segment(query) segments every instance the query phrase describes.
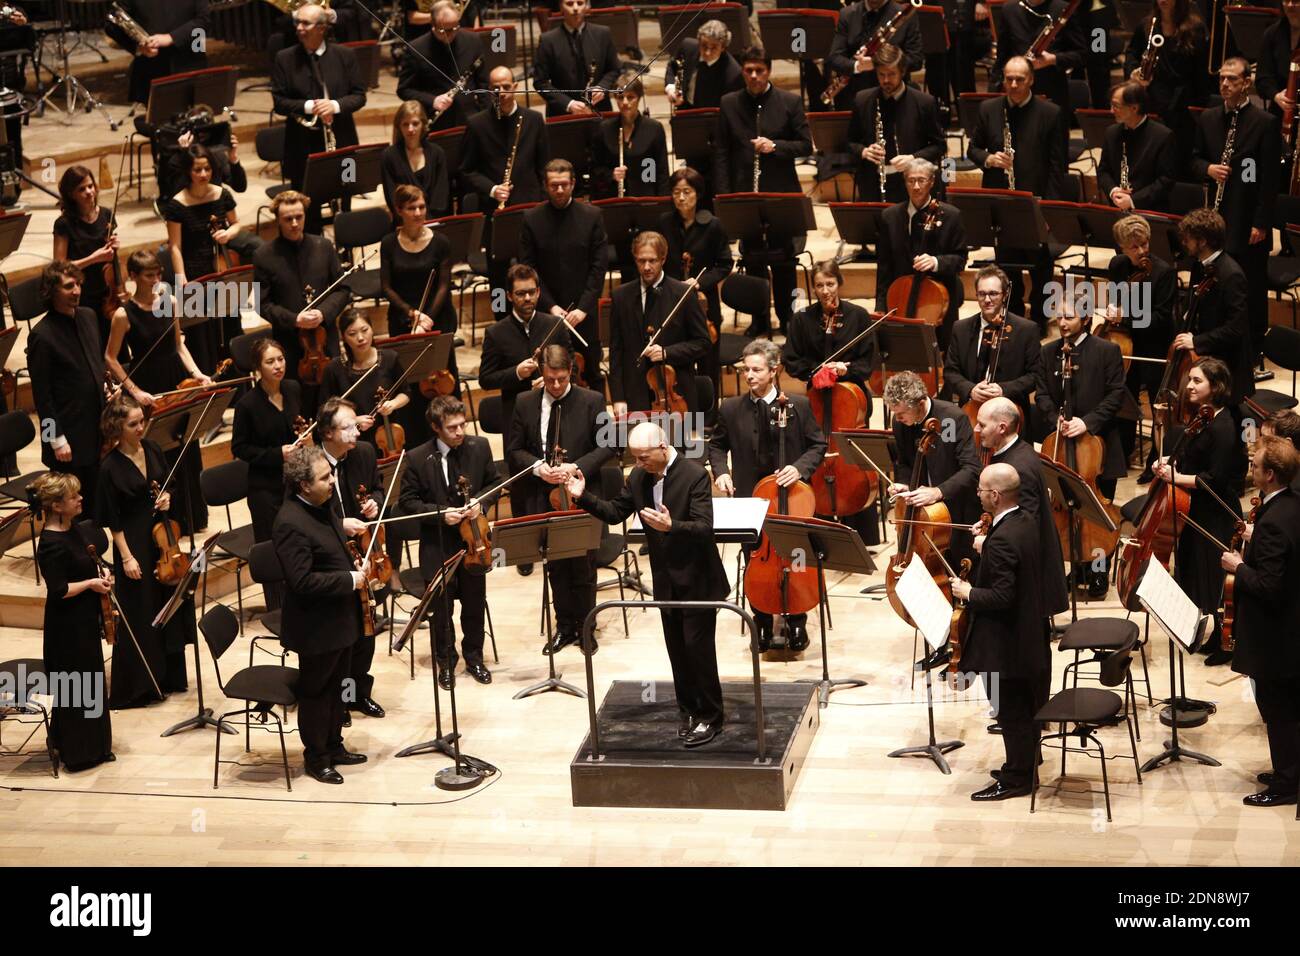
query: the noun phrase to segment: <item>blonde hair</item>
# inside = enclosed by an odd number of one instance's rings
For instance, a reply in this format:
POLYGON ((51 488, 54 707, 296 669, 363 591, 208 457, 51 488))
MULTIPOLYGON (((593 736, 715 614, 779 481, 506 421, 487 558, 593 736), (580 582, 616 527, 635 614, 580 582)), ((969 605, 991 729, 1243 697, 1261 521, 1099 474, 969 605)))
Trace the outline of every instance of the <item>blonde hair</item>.
POLYGON ((74 474, 50 471, 40 476, 29 487, 29 492, 40 505, 43 512, 47 515, 51 513, 55 504, 80 491, 81 487, 79 479, 74 474))

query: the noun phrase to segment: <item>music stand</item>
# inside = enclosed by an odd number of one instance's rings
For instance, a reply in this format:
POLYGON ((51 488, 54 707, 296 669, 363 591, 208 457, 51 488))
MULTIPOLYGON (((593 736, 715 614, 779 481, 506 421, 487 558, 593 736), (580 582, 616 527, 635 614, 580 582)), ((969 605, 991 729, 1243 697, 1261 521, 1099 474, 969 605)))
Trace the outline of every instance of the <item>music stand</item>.
POLYGON ((868 681, 857 678, 830 678, 826 632, 826 613, 829 603, 825 582, 825 569, 870 575, 875 572, 876 567, 857 531, 838 522, 773 514, 768 516, 763 530, 778 555, 787 560, 807 560, 809 554, 815 558, 818 575, 819 599, 819 624, 821 635, 822 675, 820 679, 799 679, 798 683, 813 683, 817 685, 819 704, 823 708, 828 706, 830 695, 840 688, 866 686, 868 681))
POLYGON ((823 155, 838 154, 849 154, 848 133, 853 111, 847 110, 811 112, 807 117, 815 150, 823 155))
MULTIPOLYGON (((514 24, 497 23, 490 26, 463 28, 468 32, 478 34, 483 41, 483 68, 487 73, 499 66, 506 66, 513 71, 518 59, 518 41, 517 30, 514 24)), ((450 166, 453 170, 458 166, 450 166)))
POLYGON ((595 200, 590 204, 600 211, 607 238, 618 248, 623 248, 638 232, 658 229, 658 221, 661 215, 672 208, 670 196, 630 197, 595 200))
POLYGON ((796 236, 803 236, 816 226, 810 198, 802 193, 752 193, 732 193, 715 196, 714 211, 731 241, 739 240, 749 246, 749 256, 769 264, 786 261, 787 253, 781 249, 772 250, 773 241, 780 243, 796 236))
POLYGON ((381 185, 381 156, 387 144, 367 144, 339 148, 331 152, 312 153, 308 156, 303 178, 303 190, 317 205, 373 191, 381 185))
POLYGON ((811 66, 815 60, 823 58, 830 49, 834 38, 838 21, 838 14, 831 10, 802 8, 798 9, 761 10, 757 12, 760 41, 763 48, 772 59, 793 60, 802 64, 799 71, 801 99, 806 99, 807 89, 805 64, 811 66))
MULTIPOLYGON (((216 385, 211 392, 196 393, 193 397, 179 405, 152 416, 147 423, 144 437, 150 438, 157 443, 164 454, 183 445, 191 434, 197 436, 222 421, 222 416, 234 398, 236 390, 232 387, 223 387, 216 385), (197 411, 200 415, 192 421, 190 416, 197 411)), ((192 498, 187 493, 186 498, 190 531, 190 544, 193 549, 195 524, 192 498)))
POLYGON ((1064 246, 1084 246, 1083 266, 1074 271, 1088 277, 1105 274, 1105 269, 1093 269, 1090 264, 1090 252, 1093 247, 1111 245, 1111 225, 1125 214, 1113 206, 1052 200, 1043 200, 1039 206, 1051 240, 1064 246))
POLYGON ((663 6, 657 9, 661 53, 666 56, 673 56, 678 52, 683 40, 694 35, 694 28, 708 20, 715 19, 721 21, 731 33, 731 42, 727 50, 734 56, 739 56, 750 44, 751 31, 747 8, 738 2, 711 3, 663 6))
POLYGON ((676 110, 670 118, 670 126, 673 154, 690 164, 691 160, 698 157, 711 157, 713 148, 713 139, 718 121, 719 109, 715 107, 708 108, 684 109, 676 110))
MULTIPOLYGON (((992 246, 997 257, 999 248, 1021 250, 1035 249, 1047 242, 1048 234, 1039 199, 1031 193, 1017 190, 950 187, 948 191, 949 201, 960 209, 968 246, 992 246)), ((1032 268, 1036 263, 1017 263, 1004 261, 1008 267, 1025 269, 1032 268)))
POLYGON ((1105 134, 1108 128, 1116 122, 1110 110, 1104 109, 1076 108, 1074 112, 1079 124, 1087 147, 1093 149, 1100 149, 1104 146, 1105 134))
MULTIPOLYGON (((500 520, 493 525, 492 534, 494 558, 499 551, 500 559, 495 562, 506 566, 537 562, 540 557, 543 586, 540 626, 545 648, 550 648, 553 638, 547 567, 550 561, 586 556, 600 546, 602 523, 587 512, 555 512, 500 520)), ((561 681, 555 669, 555 654, 550 653, 548 678, 516 693, 512 698, 517 700, 548 691, 563 691, 582 698, 585 694, 574 685, 561 681)))
POLYGON ((1243 56, 1253 63, 1257 61, 1263 52, 1263 35, 1268 28, 1278 21, 1280 14, 1276 8, 1265 8, 1257 6, 1246 6, 1235 8, 1225 5, 1223 11, 1226 25, 1231 31, 1237 47, 1243 56))
MULTIPOLYGON (((1056 462, 1040 453, 1044 486, 1052 498, 1063 503, 1070 515, 1069 532, 1069 554, 1066 559, 1073 563, 1080 547, 1078 527, 1074 519, 1078 517, 1111 532, 1116 531, 1116 526, 1090 485, 1077 473, 1062 463, 1056 462)), ((1071 623, 1077 621, 1077 588, 1071 586, 1069 590, 1071 610, 1071 623)), ((1048 507, 1046 500, 1039 506, 1048 507)))
POLYGON ((442 217, 428 222, 430 227, 442 233, 447 239, 451 248, 452 260, 455 263, 467 262, 471 251, 481 250, 485 219, 484 213, 476 212, 442 217))
POLYGON ((5 259, 20 247, 31 220, 31 214, 27 212, 18 212, 4 215, 0 215, 0 262, 5 259))
POLYGON ((465 126, 456 126, 445 129, 437 130, 428 135, 427 141, 436 144, 443 150, 447 163, 447 168, 453 176, 460 170, 460 161, 465 133, 465 126))
POLYGON ((541 204, 534 202, 511 205, 495 212, 492 217, 491 242, 491 257, 501 262, 513 262, 518 255, 523 215, 530 209, 541 204))
POLYGON ((455 335, 436 332, 423 333, 411 333, 392 337, 376 342, 376 347, 397 352, 398 363, 405 373, 404 387, 417 384, 435 373, 448 368, 455 335))
POLYGON ((891 372, 912 371, 920 374, 924 373, 935 374, 941 366, 940 352, 937 342, 936 327, 918 320, 890 319, 879 326, 876 333, 882 371, 882 381, 886 380, 891 372))
POLYGON ((575 177, 579 178, 589 171, 590 155, 589 145, 595 130, 605 117, 601 115, 581 114, 564 115, 545 119, 545 132, 548 150, 552 159, 563 158, 573 164, 575 177))
POLYGON ((237 71, 233 66, 208 68, 159 78, 151 81, 146 112, 146 122, 153 126, 161 126, 198 104, 210 106, 215 113, 228 112, 235 102, 237 71))
POLYGON ((882 213, 892 204, 884 202, 832 202, 828 205, 842 244, 858 245, 862 251, 868 246, 876 246, 883 229, 882 213))
POLYGON ((610 28, 615 49, 621 51, 640 51, 637 11, 634 7, 620 5, 590 9, 587 17, 588 21, 610 28))
MULTIPOLYGON (((834 432, 832 435, 845 461, 885 479, 878 473, 877 468, 886 469, 892 473, 897 459, 897 442, 891 429, 877 430, 865 428, 834 432)), ((886 507, 879 507, 882 541, 887 541, 889 524, 886 507)), ((865 587, 860 593, 873 594, 885 589, 883 583, 865 587)))
POLYGON ((1182 217, 1177 215, 1148 211, 1137 211, 1151 228, 1150 254, 1172 263, 1182 255, 1181 243, 1178 237, 1178 225, 1182 217))

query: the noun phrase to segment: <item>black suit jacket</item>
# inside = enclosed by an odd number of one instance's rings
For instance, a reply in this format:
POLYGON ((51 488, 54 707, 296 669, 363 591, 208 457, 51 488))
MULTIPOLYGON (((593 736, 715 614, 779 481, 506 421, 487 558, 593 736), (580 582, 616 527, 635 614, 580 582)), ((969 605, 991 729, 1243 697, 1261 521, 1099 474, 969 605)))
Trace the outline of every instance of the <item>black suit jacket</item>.
MULTIPOLYGON (((483 41, 479 35, 464 29, 457 32, 450 44, 441 41, 430 31, 411 42, 412 48, 402 58, 396 95, 402 100, 417 100, 423 104, 427 115, 431 116, 435 113, 434 100, 450 89, 467 71, 466 90, 485 90, 488 86, 488 69, 484 61, 483 41)), ((434 128, 445 129, 464 125, 470 115, 490 106, 487 95, 462 92, 456 95, 452 105, 439 119, 434 128)))
MULTIPOLYGON (((1040 344, 1040 332, 1036 324, 1019 316, 1008 313, 1009 334, 1003 340, 994 381, 1001 386, 1005 397, 1016 403, 1027 417, 1031 395, 1041 375, 1042 352, 1040 344)), ((980 340, 980 313, 957 321, 952 329, 944 362, 944 390, 960 405, 969 400, 971 391, 983 378, 978 371, 980 340)))
MULTIPOLYGON (((826 62, 830 69, 851 78, 849 89, 856 93, 877 83, 874 70, 854 75, 854 54, 882 24, 889 21, 901 11, 903 5, 895 0, 886 3, 873 12, 862 0, 840 8, 836 30, 826 62)), ((905 79, 911 70, 920 69, 925 61, 919 19, 912 15, 898 31, 890 42, 904 52, 903 69, 905 79)))
MULTIPOLYGON (((168 34, 172 40, 172 46, 161 48, 155 57, 134 56, 129 69, 129 89, 132 102, 147 102, 152 80, 179 73, 206 68, 208 64, 206 53, 206 42, 195 45, 197 39, 210 37, 209 0, 119 0, 124 10, 150 34, 168 34)), ((104 30, 119 46, 130 53, 135 54, 137 45, 123 30, 114 25, 106 24, 104 30)), ((28 12, 28 21, 45 19, 28 12)))
POLYGON ((1034 519, 1021 508, 1007 514, 995 524, 986 539, 968 603, 971 624, 961 662, 963 671, 999 673, 1003 678, 1022 679, 1041 677, 1050 670, 1050 644, 1041 597, 1041 570, 1043 566, 1034 519))
MULTIPOLYGON (((480 436, 466 435, 463 444, 450 455, 448 471, 453 483, 449 488, 443 476, 441 463, 436 456, 437 438, 419 445, 408 454, 407 463, 400 480, 400 514, 411 515, 464 505, 455 481, 456 474, 467 477, 471 496, 495 485, 500 479, 488 441, 480 436)), ((421 573, 428 581, 446 559, 463 547, 458 528, 447 524, 441 514, 419 518, 419 556, 421 573)))
MULTIPOLYGON (((361 441, 343 457, 336 472, 336 493, 331 499, 331 504, 340 518, 347 517, 362 519, 361 508, 358 498, 360 488, 366 488, 365 497, 374 501, 377 506, 383 506, 386 490, 377 466, 377 448, 366 441, 361 441)), ((392 509, 397 499, 393 499, 388 506, 392 509)))
POLYGON ((1130 132, 1119 123, 1112 124, 1106 131, 1097 173, 1098 190, 1105 202, 1110 202, 1110 191, 1120 185, 1124 151, 1127 146, 1129 182, 1135 209, 1167 210, 1170 192, 1177 177, 1178 165, 1177 145, 1172 132, 1167 126, 1148 118, 1142 125, 1130 132))
MULTIPOLYGON (((1280 155, 1280 125, 1278 117, 1248 103, 1240 110, 1230 163, 1231 168, 1219 210, 1225 221, 1224 249, 1238 259, 1247 251, 1251 228, 1264 229, 1266 239, 1252 249, 1272 251, 1273 198, 1278 191, 1280 155), (1248 182, 1243 164, 1247 159, 1254 160, 1254 172, 1248 182)), ((1230 121, 1220 105, 1203 111, 1197 123, 1192 172, 1196 180, 1207 183, 1207 204, 1212 204, 1218 186, 1208 175, 1208 167, 1221 161, 1230 121)))
MULTIPOLYGON (((343 274, 343 270, 334 244, 323 236, 306 234, 298 245, 279 237, 261 245, 253 255, 254 277, 259 286, 261 315, 271 324, 273 337, 284 347, 287 365, 286 376, 296 378, 298 363, 303 353, 295 318, 309 301, 304 295, 304 286, 310 285, 315 295, 319 295, 343 274)), ((350 302, 350 294, 345 284, 340 284, 316 305, 324 315, 323 326, 326 330, 326 351, 333 356, 338 352, 337 318, 350 302)))
MULTIPOLYGON (((50 423, 51 437, 64 436, 71 446, 71 465, 82 467, 98 463, 100 456, 100 417, 104 404, 104 348, 94 310, 79 306, 72 317, 50 311, 31 330, 27 345, 27 361, 41 441, 41 459, 47 468, 53 468, 57 461, 50 441, 45 440, 46 422, 50 423)), ((92 500, 96 489, 82 489, 88 500, 92 500)))
MULTIPOLYGON (((658 600, 725 600, 731 589, 713 538, 713 509, 709 477, 701 465, 677 455, 664 478, 662 501, 672 517, 672 526, 666 533, 647 526, 645 532, 653 577, 653 599, 658 600)), ((653 487, 657 478, 639 467, 632 469, 621 492, 613 500, 605 501, 585 491, 576 504, 610 524, 621 523, 642 509, 654 507, 653 487)))
MULTIPOLYGON (((614 290, 611 305, 608 385, 612 402, 626 402, 630 411, 647 410, 651 407, 651 392, 644 376, 651 366, 640 357, 650 338, 646 328, 657 329, 686 290, 686 283, 664 276, 649 314, 642 314, 640 279, 620 285, 614 290)), ((698 411, 699 402, 694 383, 694 363, 706 355, 710 346, 707 325, 697 296, 692 293, 656 342, 664 348, 664 362, 675 370, 679 392, 683 394, 691 411, 698 411)))
MULTIPOLYGON (((1017 190, 1028 191, 1044 199, 1067 199, 1066 186, 1066 132, 1059 107, 1035 94, 1023 107, 1011 109, 1011 127, 1017 190)), ((1005 96, 981 102, 976 123, 967 151, 967 157, 983 170, 982 188, 1010 188, 1006 170, 986 166, 989 155, 1001 151, 1004 143, 1004 117, 1008 101, 1005 96)))
POLYGON ((711 69, 706 71, 702 76, 709 76, 711 72, 717 73, 717 81, 711 85, 707 80, 701 88, 699 68, 699 44, 697 38, 687 38, 682 41, 677 57, 669 57, 665 73, 665 85, 674 84, 685 100, 678 109, 717 108, 722 95, 742 88, 744 84, 741 66, 729 52, 725 51, 711 69), (716 86, 713 95, 709 95, 711 86, 716 86))
MULTIPOLYGON (((1177 301, 1177 274, 1169 264, 1153 256, 1151 274, 1145 286, 1146 291, 1133 291, 1130 295, 1142 295, 1147 314, 1143 316, 1126 315, 1122 324, 1132 335, 1135 355, 1158 358, 1164 358, 1172 337, 1173 317, 1177 301)), ((1107 268, 1107 278, 1113 282, 1128 282, 1136 269, 1127 255, 1119 254, 1112 258, 1107 268)))
POLYGON ((582 309, 588 317, 579 331, 589 342, 598 341, 596 319, 599 300, 605 276, 605 259, 607 240, 601 213, 588 203, 572 200, 564 209, 557 209, 549 200, 524 213, 519 246, 519 261, 533 266, 538 272, 541 286, 538 310, 546 312, 556 306, 582 309))
POLYGON ((718 125, 715 133, 713 173, 716 194, 752 191, 752 175, 755 153, 751 143, 761 126, 762 135, 775 142, 775 152, 760 156, 760 192, 802 192, 795 168, 795 160, 812 153, 812 141, 802 102, 798 95, 772 86, 756 100, 744 89, 724 95, 719 108, 718 125), (762 104, 761 124, 757 107, 762 104))
MULTIPOLYGON (((1224 361, 1233 374, 1231 403, 1236 404, 1255 390, 1252 366, 1252 347, 1247 308, 1248 281, 1240 265, 1225 251, 1211 265, 1218 282, 1204 294, 1197 309, 1194 321, 1194 349, 1201 357, 1214 356, 1224 361)), ((1193 290, 1205 275, 1205 267, 1198 263, 1192 269, 1189 288, 1193 290)))
MULTIPOLYGON (((931 399, 928 417, 938 418, 940 425, 940 437, 926 456, 919 484, 937 487, 943 494, 943 499, 955 523, 972 523, 979 517, 980 509, 976 494, 981 465, 980 457, 975 447, 971 425, 961 408, 949 402, 931 399), (944 435, 951 435, 953 440, 944 440, 944 435)), ((895 471, 896 481, 910 485, 917 447, 921 432, 921 425, 904 425, 896 416, 892 422, 898 457, 895 471)))
MULTIPOLYGON (((767 424, 769 455, 760 456, 758 447, 760 432, 754 416, 753 398, 748 394, 724 399, 709 444, 710 463, 714 478, 731 473, 737 497, 750 497, 756 484, 763 478, 775 473, 781 460, 779 455, 780 431, 773 422, 774 404, 768 404, 762 413, 767 424)), ((790 396, 790 416, 785 433, 785 462, 799 470, 801 480, 808 481, 825 456, 827 442, 814 416, 808 399, 803 396, 790 396)))
POLYGON ((516 123, 521 121, 525 124, 520 134, 511 178, 513 187, 509 201, 510 205, 541 201, 543 197, 544 168, 550 159, 544 120, 534 110, 525 110, 520 103, 514 114, 499 119, 491 108, 473 115, 467 120, 458 173, 466 189, 467 207, 490 214, 498 207, 498 200, 491 198, 491 188, 504 182, 505 167, 515 139, 516 123))
POLYGON ((351 646, 363 635, 358 592, 353 587, 351 573, 354 567, 347 551, 341 520, 328 504, 318 507, 307 506, 296 494, 288 494, 275 519, 272 538, 285 576, 285 592, 282 605, 281 642, 285 648, 303 655, 319 654, 351 646))
MULTIPOLYGON (((308 154, 323 151, 325 146, 322 121, 309 130, 292 117, 309 118, 304 106, 307 100, 322 98, 321 82, 314 75, 307 52, 299 42, 276 53, 271 72, 272 97, 275 112, 289 118, 285 123, 285 153, 282 171, 292 183, 302 183, 308 154)), ((338 102, 340 111, 333 119, 333 129, 337 147, 356 145, 358 141, 353 114, 366 106, 366 88, 352 49, 328 40, 324 52, 318 58, 320 80, 324 82, 330 98, 338 102)))
POLYGON ((910 154, 939 165, 947 151, 946 137, 940 125, 937 104, 933 96, 918 89, 905 86, 901 97, 895 100, 882 97, 879 87, 873 86, 858 93, 854 99, 848 134, 848 150, 855 167, 856 198, 861 201, 905 202, 907 195, 903 173, 894 173, 887 164, 886 195, 881 198, 878 165, 862 158, 863 150, 876 142, 876 114, 880 111, 887 158, 903 154, 910 154))
POLYGON ((1233 670, 1253 677, 1273 680, 1300 678, 1300 563, 1300 498, 1292 489, 1285 489, 1260 507, 1251 539, 1244 549, 1244 562, 1236 572, 1234 593, 1236 646, 1232 664, 1233 670))
POLYGON ((697 210, 693 223, 687 228, 674 209, 661 215, 658 224, 659 230, 668 242, 668 254, 665 264, 665 271, 669 277, 684 281, 705 270, 699 279, 699 287, 709 301, 709 318, 717 325, 721 325, 720 296, 719 284, 732 272, 733 260, 729 240, 720 220, 707 210, 697 210), (691 255, 689 276, 683 254, 688 251, 691 255))
POLYGON ((1261 39, 1258 59, 1256 63, 1255 82, 1256 90, 1272 114, 1280 116, 1281 111, 1272 100, 1277 94, 1287 89, 1289 68, 1293 47, 1289 22, 1285 16, 1281 16, 1265 30, 1261 39))
POLYGON ((1021 510, 1032 518, 1037 528, 1038 536, 1037 552, 1042 560, 1040 574, 1042 589, 1040 595, 1043 614, 1058 613, 1068 610, 1069 602, 1060 538, 1053 519, 1051 504, 1044 484, 1042 458, 1027 439, 1019 438, 1000 454, 991 457, 990 463, 1008 463, 1016 469, 1021 481, 1019 504, 1021 510))
MULTIPOLYGON (((609 90, 616 85, 620 66, 611 31, 605 26, 588 22, 582 26, 580 42, 582 62, 576 61, 563 23, 543 33, 538 43, 533 66, 534 87, 546 103, 546 117, 566 115, 573 97, 566 91, 583 90, 591 86, 609 90)), ((599 111, 611 110, 611 98, 608 94, 595 106, 599 111)))
MULTIPOLYGON (((964 300, 964 291, 961 275, 967 260, 966 240, 960 210, 947 203, 939 202, 939 218, 923 240, 922 252, 935 255, 938 260, 937 271, 927 274, 943 284, 949 293, 949 306, 946 316, 946 322, 953 323, 964 300)), ((889 285, 896 279, 913 274, 912 263, 914 256, 912 246, 908 213, 910 202, 906 199, 882 212, 884 228, 879 237, 877 251, 876 311, 885 312, 889 285)), ((917 213, 924 220, 926 212, 922 210, 917 213)))
POLYGON ((518 364, 532 355, 544 342, 572 347, 572 339, 566 327, 551 331, 561 321, 557 317, 537 311, 526 330, 520 321, 511 314, 493 323, 485 330, 480 364, 479 383, 485 389, 498 389, 501 393, 505 434, 503 438, 503 447, 508 444, 515 402, 518 397, 532 388, 532 382, 541 376, 538 370, 529 379, 521 380, 515 371, 518 364))
MULTIPOLYGON (((668 196, 668 179, 672 171, 668 161, 664 127, 658 120, 642 115, 637 119, 629 147, 624 148, 623 163, 628 169, 625 181, 625 196, 668 196)), ((617 197, 617 184, 613 178, 613 171, 619 164, 619 140, 621 133, 621 117, 613 116, 600 122, 594 130, 590 145, 592 188, 593 197, 598 199, 617 197)))
MULTIPOLYGON (((614 457, 615 448, 610 444, 601 445, 602 432, 608 421, 603 394, 573 385, 560 403, 559 444, 565 451, 565 461, 576 464, 588 483, 594 483, 603 464, 614 457)), ((515 404, 509 442, 506 448, 507 471, 512 475, 548 456, 552 453, 551 436, 556 435, 555 411, 553 406, 548 421, 547 443, 544 448, 540 427, 544 389, 534 389, 520 397, 515 404)), ((551 510, 547 498, 554 486, 531 474, 526 474, 512 489, 512 515, 539 514, 551 510)))
MULTIPOLYGON (((1072 380, 1074 416, 1083 419, 1089 434, 1100 436, 1106 447, 1101 478, 1118 479, 1127 475, 1127 458, 1122 447, 1116 416, 1124 401, 1125 381, 1121 352, 1116 344, 1088 334, 1073 351, 1074 374, 1072 380)), ((1054 430, 1064 405, 1061 356, 1062 340, 1057 339, 1043 346, 1043 356, 1036 396, 1036 401, 1046 427, 1054 430)))

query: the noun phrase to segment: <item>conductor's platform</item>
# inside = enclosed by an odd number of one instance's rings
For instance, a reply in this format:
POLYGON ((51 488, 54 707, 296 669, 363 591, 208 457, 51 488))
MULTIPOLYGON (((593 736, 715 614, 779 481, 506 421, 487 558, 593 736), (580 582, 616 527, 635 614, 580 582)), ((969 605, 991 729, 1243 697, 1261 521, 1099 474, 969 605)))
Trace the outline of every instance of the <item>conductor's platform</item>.
POLYGON ((571 764, 572 799, 575 806, 647 807, 717 809, 784 810, 820 722, 814 683, 762 683, 767 760, 758 762, 752 683, 723 683, 725 726, 715 740, 699 748, 686 749, 677 736, 678 712, 672 682, 614 681, 597 714, 602 759, 592 760, 590 735, 585 738, 571 764))

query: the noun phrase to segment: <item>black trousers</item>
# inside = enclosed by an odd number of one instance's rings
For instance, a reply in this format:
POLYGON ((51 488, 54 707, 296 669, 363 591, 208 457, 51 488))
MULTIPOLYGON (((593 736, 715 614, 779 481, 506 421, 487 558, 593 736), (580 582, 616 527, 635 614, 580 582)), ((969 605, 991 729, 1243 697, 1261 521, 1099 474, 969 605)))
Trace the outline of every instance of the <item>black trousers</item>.
POLYGON ((665 642, 672 669, 675 692, 680 710, 698 721, 721 723, 723 719, 723 697, 718 672, 715 640, 716 610, 660 609, 665 642))
POLYGON ((352 647, 349 671, 353 693, 346 702, 350 705, 372 696, 374 679, 370 672, 375 650, 375 635, 363 636, 352 647))
POLYGON ((596 582, 597 578, 595 563, 589 555, 575 558, 547 562, 547 570, 554 610, 556 630, 563 633, 579 633, 586 617, 595 605, 596 582))
POLYGON ((297 688, 299 730, 304 746, 305 761, 310 766, 319 767, 328 765, 330 756, 343 749, 342 727, 345 710, 343 695, 343 681, 350 671, 351 646, 318 654, 299 654, 299 677, 297 688))
POLYGON ((1247 246, 1231 254, 1238 260, 1248 280, 1247 307, 1250 336, 1250 354, 1252 362, 1257 361, 1262 349, 1262 343, 1268 328, 1268 294, 1267 265, 1269 254, 1267 241, 1247 246))
MULTIPOLYGON (((283 499, 283 494, 281 490, 250 489, 247 498, 255 544, 271 540, 274 520, 283 499)), ((282 582, 270 582, 262 584, 267 611, 278 610, 281 606, 284 586, 282 582)))
POLYGON ((1295 793, 1300 782, 1300 678, 1283 679, 1254 679, 1254 691, 1256 703, 1267 730, 1273 772, 1277 775, 1272 790, 1284 793, 1295 793))
POLYGON ((460 601, 461 648, 467 664, 483 664, 483 653, 486 598, 486 575, 459 569, 453 579, 451 592, 446 598, 434 601, 431 608, 432 630, 437 635, 436 652, 440 667, 454 667, 459 659, 455 644, 455 631, 451 616, 451 608, 455 601, 460 601))
POLYGON ((1045 671, 1040 675, 1030 678, 1009 678, 999 674, 995 680, 988 674, 981 675, 989 701, 993 706, 997 720, 1001 726, 1006 760, 1001 769, 1001 781, 1009 787, 1028 787, 1032 782, 1037 758, 1040 729, 1033 717, 1049 698, 1050 672, 1045 671))
POLYGON ((598 314, 592 314, 577 326, 577 332, 588 342, 586 346, 575 340, 573 344, 577 353, 583 355, 584 369, 584 377, 587 387, 603 394, 605 390, 605 381, 601 368, 601 360, 603 352, 603 346, 600 339, 599 320, 598 314))

